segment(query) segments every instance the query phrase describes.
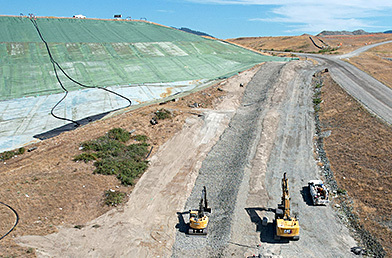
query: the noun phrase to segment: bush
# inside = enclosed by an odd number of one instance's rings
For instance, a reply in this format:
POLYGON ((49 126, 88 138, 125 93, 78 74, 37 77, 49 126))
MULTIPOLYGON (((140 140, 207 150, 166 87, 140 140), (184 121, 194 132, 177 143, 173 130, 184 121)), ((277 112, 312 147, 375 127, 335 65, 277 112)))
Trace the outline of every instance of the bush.
POLYGON ((145 143, 143 145, 143 143, 141 144, 132 144, 127 147, 128 152, 127 153, 130 158, 139 161, 144 160, 148 152, 148 148, 147 148, 149 145, 145 143))
POLYGON ((21 148, 20 147, 16 153, 16 155, 21 155, 25 153, 25 149, 26 148, 22 147, 21 148))
POLYGON ((81 160, 87 162, 92 160, 96 160, 94 174, 112 175, 116 175, 123 185, 131 185, 134 183, 134 179, 142 174, 148 167, 148 163, 145 159, 148 152, 148 148, 149 144, 147 143, 148 137, 144 135, 137 135, 133 138, 138 140, 141 143, 133 144, 128 146, 123 143, 128 141, 130 136, 128 132, 120 128, 114 128, 108 132, 108 134, 97 139, 85 142, 81 144, 83 148, 84 153, 75 156, 74 161, 81 160))
POLYGON ((124 143, 128 141, 130 138, 130 133, 125 130, 121 128, 112 128, 108 133, 108 137, 111 139, 117 140, 124 143))
POLYGON ((0 154, 0 159, 3 161, 10 159, 14 156, 15 156, 15 153, 12 151, 6 151, 0 154))
POLYGON ((105 204, 109 206, 117 206, 117 205, 122 203, 126 194, 122 192, 118 192, 110 190, 106 190, 104 194, 105 198, 105 204))
POLYGON ((168 119, 166 118, 171 118, 171 112, 165 109, 159 109, 161 110, 157 110, 155 113, 156 118, 159 120, 168 119))
POLYGON ((147 142, 148 138, 146 135, 136 135, 132 137, 134 140, 141 142, 147 142))
POLYGON ((340 188, 338 189, 337 190, 337 194, 340 195, 344 195, 348 192, 345 190, 340 188))
POLYGON ((12 158, 17 155, 21 155, 25 153, 25 149, 26 148, 22 147, 20 148, 16 151, 6 151, 0 154, 0 160, 3 161, 8 160, 12 158))
POLYGON ((321 98, 314 98, 313 100, 313 104, 316 105, 320 104, 322 102, 321 98))
POLYGON ((73 160, 74 161, 83 161, 87 163, 87 162, 95 160, 98 160, 98 157, 96 153, 92 153, 88 152, 87 153, 83 153, 76 156, 75 157, 73 160))

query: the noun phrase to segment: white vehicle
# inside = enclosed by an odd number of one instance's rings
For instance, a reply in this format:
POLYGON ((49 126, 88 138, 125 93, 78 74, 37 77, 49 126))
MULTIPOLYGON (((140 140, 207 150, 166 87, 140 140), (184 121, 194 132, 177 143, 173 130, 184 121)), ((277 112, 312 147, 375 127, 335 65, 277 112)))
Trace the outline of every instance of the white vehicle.
POLYGON ((308 182, 308 185, 311 196, 312 197, 313 205, 327 205, 329 202, 329 196, 328 190, 321 180, 312 180, 308 182))
POLYGON ((74 15, 73 18, 83 19, 87 17, 85 16, 80 14, 78 15, 74 15))

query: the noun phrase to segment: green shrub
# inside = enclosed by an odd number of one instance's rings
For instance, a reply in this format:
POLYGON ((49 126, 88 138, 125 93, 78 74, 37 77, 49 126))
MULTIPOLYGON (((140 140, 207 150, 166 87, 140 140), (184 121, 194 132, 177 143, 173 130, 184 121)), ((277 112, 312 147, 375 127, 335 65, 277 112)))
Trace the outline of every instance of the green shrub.
POLYGON ((148 152, 148 148, 146 148, 150 145, 146 144, 143 144, 143 143, 141 144, 132 144, 127 147, 128 152, 127 153, 128 156, 133 159, 139 161, 144 160, 148 152))
POLYGON ((140 175, 144 173, 144 172, 148 167, 148 163, 147 161, 139 162, 131 161, 127 161, 129 162, 125 162, 121 165, 123 165, 126 167, 123 169, 121 169, 121 173, 118 174, 117 177, 121 182, 122 184, 127 185, 133 185, 134 183, 134 179, 138 177, 140 175))
POLYGON ((155 113, 156 118, 159 120, 161 120, 166 119, 171 117, 171 112, 165 109, 159 109, 161 110, 157 110, 155 113))
POLYGON ((132 137, 140 142, 138 143, 127 146, 124 142, 128 141, 130 136, 129 133, 122 129, 118 128, 114 128, 107 133, 106 135, 94 140, 83 142, 81 145, 84 153, 75 156, 74 161, 81 160, 87 162, 93 160, 97 160, 94 164, 95 167, 94 174, 112 175, 116 175, 123 185, 131 185, 134 183, 134 179, 142 174, 148 167, 148 163, 145 159, 148 152, 148 148, 149 144, 147 143, 148 137, 144 135, 137 135, 132 137))
POLYGON ((2 153, 0 153, 0 160, 3 161, 8 160, 12 158, 17 155, 21 155, 25 153, 25 149, 26 148, 22 147, 20 148, 16 151, 6 151, 2 153))
POLYGON ((344 195, 348 192, 345 190, 340 188, 337 190, 337 194, 340 195, 344 195))
POLYGON ((87 162, 95 160, 98 160, 98 155, 96 153, 86 152, 87 153, 83 153, 76 156, 75 157, 73 160, 74 161, 83 161, 87 163, 87 162))
POLYGON ((117 206, 117 205, 122 203, 126 195, 125 193, 117 191, 108 190, 104 192, 105 200, 105 204, 109 206, 117 206))
POLYGON ((6 151, 0 154, 0 160, 4 161, 10 159, 15 156, 15 153, 12 151, 6 151))
POLYGON ((322 102, 321 98, 314 98, 313 100, 313 104, 316 105, 320 104, 322 102))
POLYGON ((134 140, 141 142, 147 142, 148 138, 146 135, 136 135, 132 137, 134 140))
POLYGON ((117 140, 124 143, 128 141, 130 139, 130 135, 129 132, 121 128, 112 128, 108 133, 108 137, 111 139, 117 140))
POLYGON ((22 147, 21 148, 20 147, 16 153, 16 155, 21 155, 25 153, 25 149, 26 148, 22 147))
POLYGON ((94 173, 106 175, 115 175, 119 174, 120 171, 118 161, 114 159, 109 157, 110 158, 105 158, 96 162, 94 164, 96 168, 94 171, 94 173))

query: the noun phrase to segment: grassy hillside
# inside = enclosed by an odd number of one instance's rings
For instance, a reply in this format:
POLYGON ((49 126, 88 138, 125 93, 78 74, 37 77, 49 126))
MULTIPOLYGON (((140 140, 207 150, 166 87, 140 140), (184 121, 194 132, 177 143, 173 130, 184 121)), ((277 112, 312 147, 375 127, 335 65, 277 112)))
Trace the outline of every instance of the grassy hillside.
MULTIPOLYGON (((171 28, 151 23, 138 21, 49 18, 37 18, 37 23, 44 38, 47 42, 54 58, 71 77, 87 85, 108 86, 148 83, 182 81, 202 79, 214 79, 227 76, 249 68, 258 63, 266 61, 277 60, 276 57, 269 57, 223 42, 205 38, 171 28)), ((0 100, 62 92, 58 84, 46 49, 30 19, 26 17, 0 17, 0 78, 0 100)), ((60 78, 65 82, 64 86, 69 90, 77 90, 78 86, 68 81, 61 74, 60 78)))

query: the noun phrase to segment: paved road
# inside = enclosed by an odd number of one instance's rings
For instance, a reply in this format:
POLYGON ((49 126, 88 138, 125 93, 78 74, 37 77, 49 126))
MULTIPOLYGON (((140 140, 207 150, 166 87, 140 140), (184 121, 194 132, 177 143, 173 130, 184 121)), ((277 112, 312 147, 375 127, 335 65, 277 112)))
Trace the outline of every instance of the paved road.
POLYGON ((176 241, 173 248, 173 257, 246 257, 254 254, 269 257, 350 257, 350 247, 356 245, 348 230, 339 220, 331 207, 316 207, 308 205, 309 201, 306 196, 302 194, 308 180, 321 178, 313 153, 314 119, 312 103, 313 90, 310 85, 313 73, 322 67, 314 67, 311 62, 299 61, 285 64, 279 63, 269 63, 264 65, 248 85, 241 106, 232 119, 229 126, 203 162, 193 190, 184 210, 197 206, 202 186, 206 184, 212 211, 210 218, 209 233, 207 237, 188 237, 182 232, 177 232, 176 241), (300 217, 301 229, 301 240, 292 242, 274 241, 273 236, 272 213, 263 211, 266 208, 275 208, 281 199, 281 179, 284 171, 288 173, 292 203, 292 211, 300 217), (269 223, 267 227, 260 226, 263 215, 269 217, 269 223))
POLYGON ((392 43, 392 41, 388 41, 364 47, 345 55, 339 56, 318 55, 312 54, 297 54, 300 55, 315 59, 322 65, 328 68, 332 78, 352 96, 362 103, 368 110, 390 124, 392 124, 392 89, 377 80, 371 76, 352 65, 341 60, 343 58, 351 57, 376 46, 383 44, 392 43))
POLYGON ((373 44, 367 45, 363 47, 357 49, 349 53, 343 55, 337 56, 339 59, 350 58, 359 55, 359 54, 368 50, 375 47, 385 44, 392 43, 392 39, 391 41, 387 41, 373 44))

